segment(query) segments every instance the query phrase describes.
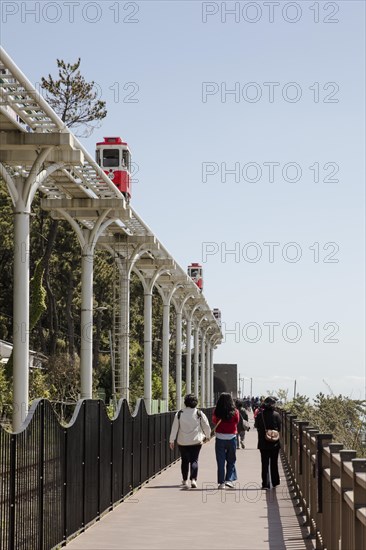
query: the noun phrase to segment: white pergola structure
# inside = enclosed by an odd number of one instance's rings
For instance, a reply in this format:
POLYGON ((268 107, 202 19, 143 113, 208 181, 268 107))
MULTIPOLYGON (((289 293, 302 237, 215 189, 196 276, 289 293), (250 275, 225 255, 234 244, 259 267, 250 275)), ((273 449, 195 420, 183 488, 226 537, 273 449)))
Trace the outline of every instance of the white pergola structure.
POLYGON ((164 247, 149 228, 125 200, 122 194, 37 91, 4 50, 0 47, 0 176, 5 182, 13 204, 14 216, 14 278, 13 385, 13 431, 19 431, 28 411, 29 315, 29 222, 33 199, 38 191, 42 194, 41 206, 54 218, 67 220, 73 228, 80 244, 82 262, 81 331, 81 397, 87 399, 92 398, 93 296, 93 266, 94 252, 97 247, 106 249, 114 256, 119 274, 119 321, 116 337, 116 388, 119 396, 129 398, 129 287, 132 270, 140 278, 144 291, 144 396, 148 412, 151 402, 151 382, 152 348, 151 336, 152 294, 154 287, 158 289, 164 304, 163 345, 163 399, 168 401, 169 349, 169 315, 171 302, 175 304, 177 333, 176 337, 177 407, 181 404, 182 315, 187 319, 187 390, 191 389, 191 330, 193 325, 194 351, 194 392, 200 396, 201 404, 208 404, 212 398, 212 343, 221 341, 221 330, 208 305, 195 284, 164 247), (201 376, 199 381, 199 331, 201 331, 201 376))

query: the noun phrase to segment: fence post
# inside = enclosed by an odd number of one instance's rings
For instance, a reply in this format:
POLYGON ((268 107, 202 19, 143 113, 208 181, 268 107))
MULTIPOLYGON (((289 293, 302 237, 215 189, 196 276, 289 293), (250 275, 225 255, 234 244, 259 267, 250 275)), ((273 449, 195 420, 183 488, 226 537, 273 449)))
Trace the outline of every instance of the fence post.
POLYGON ((80 411, 83 415, 83 426, 82 449, 82 484, 83 488, 82 495, 83 502, 82 503, 82 531, 85 531, 86 517, 86 500, 87 496, 86 479, 86 416, 87 412, 86 410, 87 406, 86 404, 87 402, 84 398, 82 405, 82 407, 80 411))
POLYGON ((303 463, 302 457, 303 437, 303 431, 304 427, 308 426, 310 422, 306 421, 297 421, 298 427, 299 438, 298 443, 298 473, 301 477, 302 473, 302 469, 303 463))
POLYGON ((336 479, 340 479, 340 469, 339 462, 335 456, 339 451, 343 449, 343 444, 335 443, 330 443, 329 446, 330 455, 329 462, 330 475, 329 486, 329 492, 328 496, 329 500, 328 513, 328 523, 329 527, 327 540, 325 542, 327 548, 339 548, 340 532, 340 497, 338 492, 332 482, 336 479))
POLYGON ((97 454, 97 462, 98 460, 97 469, 97 515, 96 520, 100 520, 101 508, 101 411, 101 400, 99 399, 97 400, 98 408, 98 427, 97 434, 98 438, 97 449, 98 449, 97 454))
POLYGON ((303 426, 303 432, 306 432, 305 453, 301 448, 301 451, 307 460, 304 474, 305 478, 304 483, 304 489, 303 493, 305 497, 306 505, 306 513, 307 523, 309 523, 310 534, 312 537, 316 537, 317 531, 315 519, 316 505, 316 486, 314 480, 316 476, 315 466, 316 462, 316 444, 313 444, 312 437, 319 433, 319 430, 310 426, 303 426), (313 464, 313 457, 315 457, 315 461, 313 464))
POLYGON ((321 433, 316 435, 317 449, 316 465, 317 477, 317 513, 323 513, 323 451, 324 447, 328 445, 332 441, 333 435, 331 434, 325 434, 321 433))
POLYGON ((317 548, 320 542, 320 548, 324 548, 324 539, 323 541, 324 533, 323 510, 323 495, 324 471, 323 465, 324 451, 324 447, 328 445, 332 440, 332 434, 321 434, 316 435, 316 475, 317 483, 316 506, 315 512, 317 529, 317 540, 316 542, 317 548))
POLYGON ((63 503, 62 503, 64 523, 63 528, 63 542, 66 543, 68 534, 67 513, 67 494, 68 490, 67 469, 68 444, 68 430, 64 428, 63 431, 64 436, 63 463, 63 503))
MULTIPOLYGON (((340 450, 340 457, 341 461, 340 470, 340 487, 341 491, 340 498, 340 544, 342 549, 349 549, 352 542, 352 528, 350 518, 353 515, 345 499, 345 492, 353 490, 353 479, 345 472, 345 462, 349 462, 351 466, 352 459, 356 458, 356 450, 340 450)), ((352 549, 356 550, 356 548, 352 549)))
POLYGON ((282 449, 287 458, 287 413, 282 409, 278 412, 280 412, 281 418, 281 432, 280 436, 282 440, 282 449))
POLYGON ((365 543, 365 540, 363 536, 363 532, 366 533, 366 527, 363 528, 361 522, 357 517, 357 512, 361 507, 365 507, 365 489, 357 481, 356 476, 361 473, 366 474, 366 459, 360 458, 361 459, 352 459, 353 473, 353 494, 354 498, 353 515, 353 548, 355 549, 362 548, 365 543))
POLYGON ((38 474, 39 478, 39 511, 38 515, 39 535, 39 548, 43 550, 43 542, 44 512, 44 433, 45 427, 44 400, 39 401, 40 412, 39 433, 40 437, 39 444, 39 470, 38 474))
POLYGON ((108 509, 112 510, 114 505, 114 493, 113 489, 114 485, 114 467, 115 469, 114 460, 114 425, 112 420, 110 420, 110 424, 109 422, 111 434, 110 441, 110 469, 111 473, 110 482, 110 508, 108 509))
POLYGON ((9 495, 10 499, 9 522, 9 549, 11 550, 15 548, 15 507, 16 485, 16 450, 17 436, 13 433, 10 438, 10 488, 9 495))
POLYGON ((292 454, 293 444, 293 422, 295 418, 296 420, 296 415, 292 414, 288 414, 289 428, 289 450, 288 455, 290 458, 291 459, 293 452, 292 454))

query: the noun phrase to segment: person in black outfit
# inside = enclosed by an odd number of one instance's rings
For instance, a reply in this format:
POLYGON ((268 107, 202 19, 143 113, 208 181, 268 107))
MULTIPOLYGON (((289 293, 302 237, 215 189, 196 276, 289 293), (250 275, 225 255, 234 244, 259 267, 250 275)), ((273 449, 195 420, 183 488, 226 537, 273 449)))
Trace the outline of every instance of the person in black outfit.
POLYGON ((275 397, 268 397, 263 401, 263 405, 262 409, 256 417, 255 422, 255 428, 257 428, 258 434, 258 448, 261 454, 262 478, 262 489, 270 489, 270 479, 273 487, 280 485, 280 480, 278 468, 278 458, 280 447, 280 440, 274 441, 268 441, 265 436, 265 429, 281 431, 281 418, 279 413, 274 410, 276 401, 275 397), (270 478, 269 477, 269 470, 270 472, 270 478))

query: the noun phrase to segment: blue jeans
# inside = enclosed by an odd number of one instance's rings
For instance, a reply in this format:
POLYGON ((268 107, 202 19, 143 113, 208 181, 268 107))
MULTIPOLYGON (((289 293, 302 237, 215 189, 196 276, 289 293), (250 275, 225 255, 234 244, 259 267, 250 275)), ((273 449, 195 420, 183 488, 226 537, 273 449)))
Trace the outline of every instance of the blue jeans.
POLYGON ((233 436, 233 438, 229 440, 224 440, 215 438, 215 450, 217 463, 217 467, 218 483, 221 484, 227 481, 233 481, 237 480, 237 477, 235 465, 236 459, 236 436, 233 436), (225 462, 226 464, 226 475, 225 472, 225 462))

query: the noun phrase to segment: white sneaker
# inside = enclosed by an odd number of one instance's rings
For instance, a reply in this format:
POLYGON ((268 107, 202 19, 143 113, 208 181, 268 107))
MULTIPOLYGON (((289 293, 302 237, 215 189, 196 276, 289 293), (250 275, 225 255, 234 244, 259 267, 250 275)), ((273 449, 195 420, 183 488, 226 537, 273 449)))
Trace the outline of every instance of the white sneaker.
POLYGON ((188 481, 186 480, 182 480, 181 486, 183 487, 181 488, 188 488, 188 481))
POLYGON ((197 484, 196 480, 192 480, 191 483, 191 488, 197 488, 197 484))
POLYGON ((218 489, 225 489, 225 483, 220 484, 218 485, 218 489))
POLYGON ((226 481, 225 484, 226 487, 232 489, 234 489, 234 483, 230 481, 226 481))

